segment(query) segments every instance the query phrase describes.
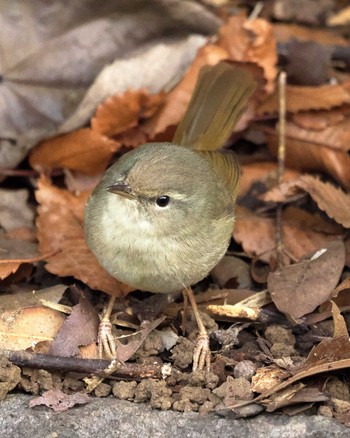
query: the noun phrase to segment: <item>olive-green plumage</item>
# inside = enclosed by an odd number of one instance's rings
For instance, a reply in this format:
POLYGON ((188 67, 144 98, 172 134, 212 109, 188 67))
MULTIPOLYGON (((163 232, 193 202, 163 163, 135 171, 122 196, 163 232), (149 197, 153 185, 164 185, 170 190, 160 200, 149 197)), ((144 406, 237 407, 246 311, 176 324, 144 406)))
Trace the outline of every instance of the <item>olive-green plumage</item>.
POLYGON ((255 82, 250 74, 240 68, 235 68, 224 62, 216 66, 203 68, 188 109, 176 132, 173 143, 148 143, 126 154, 108 169, 90 197, 85 210, 85 232, 88 244, 102 266, 113 276, 133 287, 152 292, 171 292, 191 285, 204 278, 223 256, 229 244, 234 222, 234 207, 240 172, 235 155, 216 151, 228 138, 255 88, 255 82))

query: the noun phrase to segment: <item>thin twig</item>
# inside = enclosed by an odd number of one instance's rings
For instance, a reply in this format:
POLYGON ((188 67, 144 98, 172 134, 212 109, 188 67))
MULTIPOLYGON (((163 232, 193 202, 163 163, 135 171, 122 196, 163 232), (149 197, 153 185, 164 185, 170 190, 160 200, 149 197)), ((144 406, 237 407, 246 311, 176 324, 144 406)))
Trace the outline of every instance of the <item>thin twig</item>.
POLYGON ((259 1, 254 7, 254 8, 248 18, 249 21, 251 21, 257 18, 260 14, 264 6, 264 2, 263 1, 259 1))
MULTIPOLYGON (((4 356, 17 366, 38 369, 43 369, 62 372, 75 372, 85 374, 105 375, 105 371, 109 366, 111 362, 107 360, 85 359, 38 354, 26 351, 22 351, 0 350, 0 355, 4 356)), ((132 363, 125 363, 120 365, 114 370, 113 377, 120 379, 127 379, 140 380, 146 378, 162 378, 162 366, 158 364, 152 365, 143 365, 132 363)))
MULTIPOLYGON (((285 140, 286 111, 286 73, 282 71, 279 76, 279 82, 278 80, 279 90, 279 135, 278 158, 278 176, 277 180, 279 186, 283 181, 285 169, 285 161, 286 147, 285 140)), ((283 264, 283 237, 282 214, 282 204, 278 204, 276 212, 276 240, 277 260, 277 264, 280 268, 283 264)))
POLYGON ((279 76, 279 136, 278 159, 278 184, 282 184, 285 170, 285 163, 286 147, 285 143, 286 133, 286 73, 282 71, 279 76))

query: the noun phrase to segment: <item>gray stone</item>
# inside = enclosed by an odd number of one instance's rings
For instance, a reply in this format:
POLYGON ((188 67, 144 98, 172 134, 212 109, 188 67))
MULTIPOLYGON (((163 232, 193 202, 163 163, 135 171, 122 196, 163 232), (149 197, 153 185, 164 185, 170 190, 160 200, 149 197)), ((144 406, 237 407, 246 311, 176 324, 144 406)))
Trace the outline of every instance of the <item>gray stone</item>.
POLYGON ((171 411, 164 412, 153 410, 147 405, 118 400, 112 397, 101 399, 93 399, 87 405, 75 407, 68 411, 58 414, 43 406, 36 407, 32 409, 28 407, 28 401, 34 397, 15 394, 7 396, 0 406, 0 437, 70 438, 81 437, 93 438, 112 437, 150 437, 154 438, 163 437, 184 437, 189 438, 212 437, 287 438, 315 438, 348 437, 350 433, 349 429, 333 420, 322 416, 301 416, 288 417, 283 415, 261 414, 254 418, 234 420, 220 417, 213 414, 202 416, 195 413, 179 413, 171 411))

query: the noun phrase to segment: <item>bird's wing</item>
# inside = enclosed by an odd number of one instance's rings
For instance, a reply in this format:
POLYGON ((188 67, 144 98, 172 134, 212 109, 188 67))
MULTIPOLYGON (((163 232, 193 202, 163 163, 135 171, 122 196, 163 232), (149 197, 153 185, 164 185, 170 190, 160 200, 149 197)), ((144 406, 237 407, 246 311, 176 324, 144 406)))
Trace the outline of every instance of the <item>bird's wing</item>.
POLYGON ((214 66, 206 66, 202 68, 191 100, 188 108, 176 131, 173 143, 199 150, 216 150, 223 146, 241 115, 249 98, 253 93, 256 87, 256 83, 252 75, 246 70, 242 68, 233 66, 225 62, 222 62, 214 66))
POLYGON ((211 164, 215 172, 219 178, 222 178, 225 185, 228 189, 233 199, 235 199, 237 196, 241 171, 239 163, 234 153, 227 151, 228 152, 212 151, 198 151, 198 153, 205 157, 211 164))

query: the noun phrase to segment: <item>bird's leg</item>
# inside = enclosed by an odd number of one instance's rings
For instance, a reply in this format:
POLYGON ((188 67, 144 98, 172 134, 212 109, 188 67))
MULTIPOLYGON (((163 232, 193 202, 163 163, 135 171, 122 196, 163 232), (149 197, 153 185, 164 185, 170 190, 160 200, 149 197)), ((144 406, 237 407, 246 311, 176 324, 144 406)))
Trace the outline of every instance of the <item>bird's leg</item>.
POLYGON ((193 292, 191 288, 185 288, 184 290, 187 294, 195 316, 199 331, 199 335, 197 339, 196 344, 193 355, 193 371, 196 371, 197 369, 202 370, 206 364, 207 371, 210 371, 211 356, 210 352, 209 343, 209 337, 199 312, 195 298, 193 292))
POLYGON ((115 358, 116 354, 116 343, 115 338, 113 334, 112 328, 112 324, 110 318, 112 311, 116 298, 116 296, 111 295, 99 326, 98 337, 98 348, 99 358, 102 359, 105 353, 106 356, 111 359, 115 358))

